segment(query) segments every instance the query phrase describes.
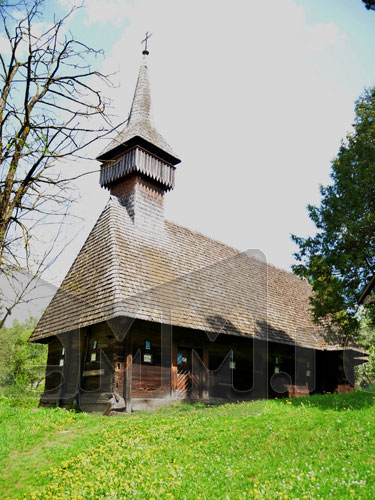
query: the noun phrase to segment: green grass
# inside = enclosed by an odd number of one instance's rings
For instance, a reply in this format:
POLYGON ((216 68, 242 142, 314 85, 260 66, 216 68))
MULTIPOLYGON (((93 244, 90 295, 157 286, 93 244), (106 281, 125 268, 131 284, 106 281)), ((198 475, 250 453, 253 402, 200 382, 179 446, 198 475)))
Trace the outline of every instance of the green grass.
POLYGON ((349 394, 316 396, 291 400, 258 401, 209 408, 180 404, 153 412, 113 418, 69 412, 58 409, 12 408, 6 405, 0 407, 0 467, 3 472, 0 487, 0 499, 77 500, 164 499, 242 499, 246 498, 269 499, 375 499, 375 398, 369 393, 357 392, 349 394))

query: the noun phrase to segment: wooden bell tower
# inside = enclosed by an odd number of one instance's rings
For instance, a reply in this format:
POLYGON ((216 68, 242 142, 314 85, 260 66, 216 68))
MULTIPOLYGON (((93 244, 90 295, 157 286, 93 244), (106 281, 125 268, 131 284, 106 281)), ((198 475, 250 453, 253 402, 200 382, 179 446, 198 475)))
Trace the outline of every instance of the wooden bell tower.
POLYGON ((147 45, 148 33, 144 42, 146 42, 130 113, 125 127, 102 154, 96 159, 101 162, 100 185, 110 190, 111 194, 117 196, 125 206, 132 221, 137 228, 147 231, 161 231, 164 224, 164 195, 166 191, 173 189, 175 180, 175 167, 180 161, 169 145, 154 127, 151 110, 151 97, 149 75, 147 63, 148 52, 147 45))

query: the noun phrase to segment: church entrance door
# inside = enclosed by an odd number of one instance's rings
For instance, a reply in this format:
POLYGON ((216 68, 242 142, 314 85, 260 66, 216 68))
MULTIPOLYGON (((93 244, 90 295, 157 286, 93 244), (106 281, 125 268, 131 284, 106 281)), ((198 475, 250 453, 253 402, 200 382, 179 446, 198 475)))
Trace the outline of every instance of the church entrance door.
POLYGON ((194 349, 190 347, 178 347, 177 352, 177 397, 182 399, 187 398, 191 398, 196 399, 200 397, 201 393, 202 377, 203 371, 201 363, 202 353, 202 349, 194 349))

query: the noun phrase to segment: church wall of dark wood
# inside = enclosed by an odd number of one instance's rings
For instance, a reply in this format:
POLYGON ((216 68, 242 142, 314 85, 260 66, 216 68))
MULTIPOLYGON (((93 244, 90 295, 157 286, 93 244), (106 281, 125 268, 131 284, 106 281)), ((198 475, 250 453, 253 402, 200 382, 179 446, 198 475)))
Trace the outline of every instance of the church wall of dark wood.
POLYGON ((78 404, 78 396, 82 388, 81 385, 81 380, 83 368, 85 347, 88 333, 88 328, 84 328, 71 332, 64 336, 62 340, 65 347, 66 357, 64 365, 64 381, 61 392, 61 406, 64 406, 68 408, 74 407, 76 408, 78 404))
POLYGON ((131 394, 133 398, 159 398, 168 397, 171 392, 171 351, 168 332, 164 330, 160 324, 136 321, 132 329, 132 352, 133 356, 132 365, 132 381, 131 394))
POLYGON ((173 399, 234 400, 288 396, 288 387, 292 385, 301 388, 295 392, 312 393, 336 390, 339 383, 347 383, 346 378, 342 376, 343 368, 342 356, 337 352, 329 353, 303 347, 262 341, 249 338, 224 335, 208 335, 204 332, 175 327, 170 330, 171 360, 161 363, 161 325, 139 322, 134 331, 133 350, 133 383, 132 398, 159 398, 169 396, 173 399), (184 365, 179 370, 179 356, 184 365))
POLYGON ((97 411, 102 412, 106 410, 108 406, 108 401, 114 391, 115 354, 116 340, 113 332, 109 324, 105 322, 88 328, 86 337, 83 343, 83 350, 82 357, 83 361, 80 386, 79 405, 80 409, 86 411, 97 411))
POLYGON ((227 400, 231 401, 288 396, 288 389, 292 385, 302 388, 310 394, 317 392, 335 392, 340 384, 345 388, 349 378, 343 367, 342 351, 323 352, 291 345, 273 343, 245 337, 208 333, 136 320, 129 325, 124 319, 114 323, 103 323, 53 338, 49 341, 48 363, 45 391, 41 400, 42 404, 53 404, 68 407, 77 407, 85 411, 106 411, 109 406, 108 401, 114 397, 120 410, 142 407, 144 401, 194 400, 215 401, 227 400))
POLYGON ((63 366, 65 355, 61 341, 56 337, 50 337, 48 345, 48 351, 46 371, 45 382, 45 389, 40 401, 41 404, 48 404, 59 405, 59 397, 63 380, 63 366))
POLYGON ((47 361, 45 391, 41 399, 41 404, 51 404, 69 408, 74 407, 81 407, 81 409, 91 411, 96 408, 97 402, 106 403, 113 389, 113 353, 114 339, 112 333, 106 322, 92 327, 74 331, 52 338, 48 345, 48 357, 47 361))

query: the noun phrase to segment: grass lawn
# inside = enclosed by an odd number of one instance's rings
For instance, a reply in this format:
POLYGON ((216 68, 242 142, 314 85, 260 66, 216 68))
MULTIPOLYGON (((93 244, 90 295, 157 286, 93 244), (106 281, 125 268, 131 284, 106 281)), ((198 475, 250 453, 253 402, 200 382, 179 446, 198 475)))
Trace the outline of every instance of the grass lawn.
POLYGON ((375 499, 375 397, 367 393, 357 392, 348 394, 315 396, 290 400, 257 401, 210 408, 180 404, 153 412, 111 418, 70 412, 58 409, 13 408, 4 404, 0 409, 0 499, 50 500, 189 499, 242 499, 246 498, 269 499, 375 499))

